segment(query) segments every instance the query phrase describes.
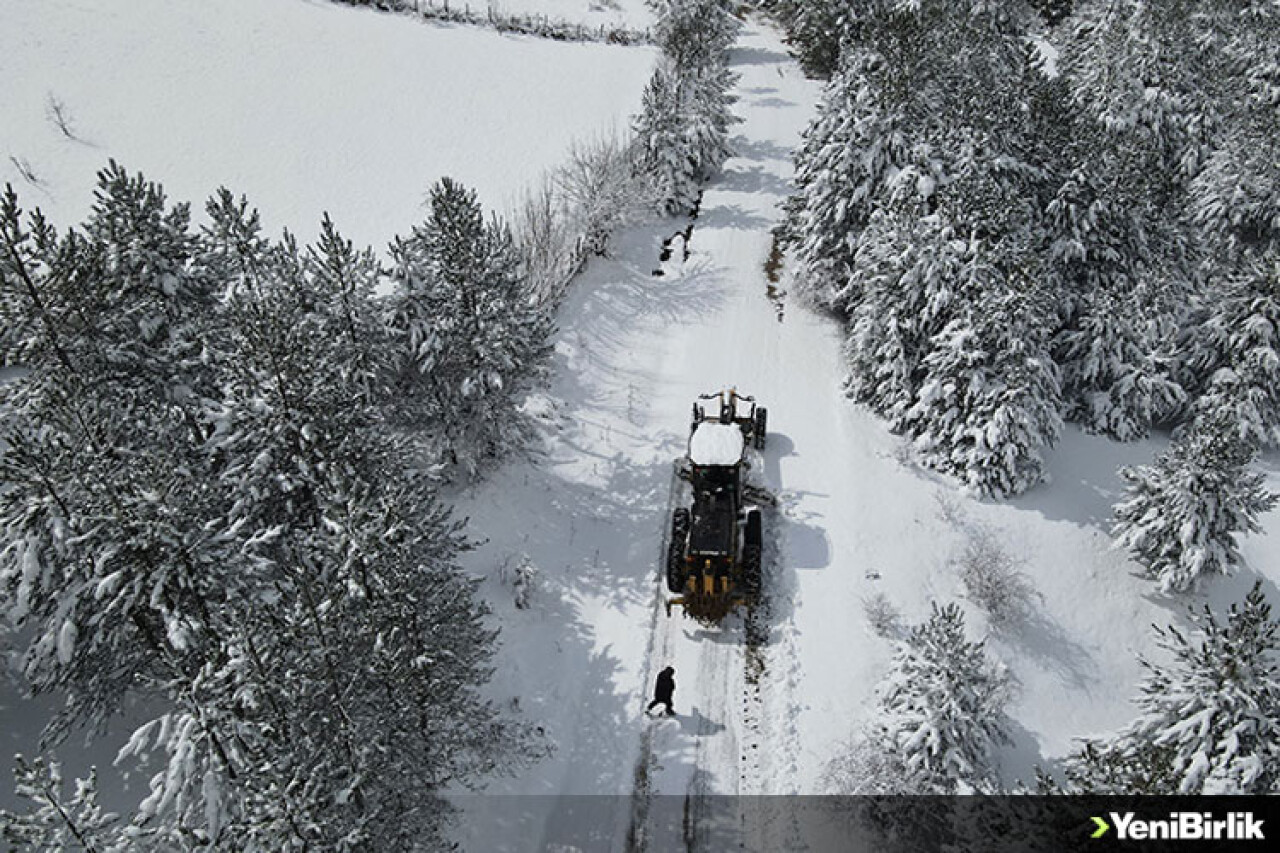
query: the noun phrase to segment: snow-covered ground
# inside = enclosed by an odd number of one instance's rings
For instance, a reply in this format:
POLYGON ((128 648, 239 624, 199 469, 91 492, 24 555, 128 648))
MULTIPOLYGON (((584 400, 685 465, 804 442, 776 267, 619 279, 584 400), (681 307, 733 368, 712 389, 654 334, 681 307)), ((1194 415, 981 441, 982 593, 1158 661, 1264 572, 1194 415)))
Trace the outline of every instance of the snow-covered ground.
MULTIPOLYGON (((1039 595, 1031 617, 1018 629, 996 631, 966 602, 969 627, 1017 677, 1016 742, 1002 758, 1005 780, 1027 779, 1034 763, 1051 767, 1077 736, 1106 732, 1128 720, 1140 672, 1135 655, 1153 650, 1150 622, 1181 621, 1188 603, 1237 600, 1258 575, 1278 602, 1280 511, 1265 517, 1266 532, 1243 541, 1247 568, 1196 596, 1162 599, 1109 540, 1106 521, 1120 490, 1116 467, 1150 460, 1161 440, 1122 445, 1069 430, 1049 462, 1056 481, 1007 504, 973 502, 948 481, 912 466, 908 449, 876 418, 841 397, 840 330, 770 287, 762 268, 791 170, 790 156, 818 96, 770 30, 751 25, 732 56, 740 81, 734 157, 706 194, 685 258, 658 263, 659 244, 684 223, 636 227, 620 237, 610 258, 594 260, 561 309, 553 385, 540 403, 548 441, 536 460, 507 466, 461 500, 483 545, 468 556, 504 634, 492 695, 541 724, 556 751, 527 772, 494 781, 487 796, 465 798, 459 839, 466 850, 618 849, 639 837, 651 851, 670 846, 653 816, 661 795, 817 793, 824 764, 867 712, 893 647, 867 626, 862 599, 880 591, 912 621, 963 592, 951 562, 967 525, 986 524, 1023 564, 1039 595), (685 452, 690 404, 697 394, 734 385, 769 407, 770 437, 752 475, 779 498, 768 520, 770 606, 765 641, 749 647, 737 616, 715 630, 663 610, 658 568, 673 495, 672 461, 685 452), (675 720, 648 721, 642 714, 658 669, 676 667, 675 720), (523 554, 537 568, 530 608, 516 609, 511 580, 523 554), (612 794, 587 821, 579 794, 612 794), (502 794, 544 795, 518 810, 502 794), (587 825, 609 827, 605 837, 583 842, 587 825)), ((126 4, 87 0, 0 1, 0 155, 0 175, 64 225, 81 220, 91 201, 92 174, 110 155, 164 183, 174 197, 198 203, 220 183, 249 194, 273 231, 286 226, 307 237, 324 209, 357 241, 379 245, 417 220, 425 187, 445 173, 477 186, 486 204, 504 206, 543 169, 560 161, 570 140, 601 131, 634 111, 654 57, 651 50, 551 43, 302 0, 133 0, 126 4), (46 114, 51 97, 65 105, 76 139, 66 139, 46 114), (26 184, 11 158, 32 168, 44 185, 26 184)), ((0 749, 30 751, 38 722, 0 694, 0 749)), ((764 825, 749 849, 780 849, 776 828, 764 825)), ((1280 457, 1263 459, 1270 489, 1280 492, 1280 457)))
MULTIPOLYGON (((644 0, 487 0, 475 0, 469 3, 465 0, 451 0, 450 5, 456 7, 470 5, 472 9, 488 8, 505 13, 538 16, 545 16, 549 19, 567 21, 592 26, 620 26, 638 30, 649 28, 654 24, 654 13, 644 0)), ((443 0, 435 0, 437 6, 443 0)))
POLYGON ((482 28, 426 24, 405 16, 305 0, 130 0, 125 4, 106 0, 0 0, 0 183, 13 183, 28 207, 40 206, 59 227, 80 223, 93 203, 94 174, 111 158, 164 184, 172 199, 190 201, 198 214, 208 196, 221 185, 249 196, 272 235, 287 227, 306 240, 315 235, 322 212, 328 211, 347 238, 380 249, 421 219, 427 187, 449 175, 476 189, 484 205, 509 210, 540 174, 564 161, 570 143, 627 126, 655 57, 651 48, 568 43, 501 35, 482 28), (57 103, 73 136, 65 135, 52 112, 57 103))
MULTIPOLYGON (((608 261, 594 261, 563 307, 551 404, 556 412, 542 460, 508 467, 469 497, 462 508, 488 542, 470 557, 473 570, 485 576, 505 645, 493 691, 543 724, 557 751, 530 772, 493 783, 493 794, 543 794, 538 800, 465 798, 464 849, 607 849, 585 826, 610 835, 614 849, 668 849, 667 826, 651 819, 657 796, 802 793, 820 793, 823 768, 870 708, 894 647, 868 626, 861 602, 879 591, 912 623, 927 616, 931 602, 962 601, 972 636, 987 636, 990 651, 1009 666, 1019 688, 1011 707, 1015 742, 1001 758, 1005 782, 1032 781, 1035 764, 1051 769, 1079 736, 1104 733, 1128 721, 1141 672, 1135 654, 1154 652, 1150 623, 1183 622, 1187 605, 1204 597, 1160 598, 1107 536, 1110 508, 1120 495, 1119 465, 1146 463, 1165 443, 1160 439, 1124 445, 1069 429, 1050 459, 1054 482, 1009 503, 978 502, 961 494, 953 482, 920 469, 883 422, 841 397, 840 330, 770 289, 762 269, 790 171, 790 157, 819 91, 802 78, 775 34, 753 25, 732 54, 740 80, 736 156, 707 191, 684 261, 658 262, 659 242, 678 226, 629 232, 608 261), (766 578, 772 600, 765 643, 750 650, 739 617, 713 630, 663 610, 659 568, 672 498, 672 461, 685 451, 690 404, 697 394, 733 385, 769 407, 769 441, 754 474, 780 501, 765 537, 777 543, 766 578), (1032 580, 1036 593, 1030 616, 1018 627, 996 630, 966 601, 953 561, 971 528, 987 527, 1032 580), (657 671, 676 667, 676 720, 648 721, 642 714, 657 671), (508 570, 527 555, 539 571, 531 608, 514 608, 508 570), (589 810, 578 794, 614 794, 589 810)), ((1245 539, 1246 570, 1205 588, 1216 604, 1239 599, 1259 574, 1277 601, 1279 511, 1265 517, 1266 533, 1245 539)), ((785 829, 763 822, 745 827, 747 849, 780 849, 785 829)), ((1266 458, 1270 489, 1280 490, 1280 459, 1266 458)))

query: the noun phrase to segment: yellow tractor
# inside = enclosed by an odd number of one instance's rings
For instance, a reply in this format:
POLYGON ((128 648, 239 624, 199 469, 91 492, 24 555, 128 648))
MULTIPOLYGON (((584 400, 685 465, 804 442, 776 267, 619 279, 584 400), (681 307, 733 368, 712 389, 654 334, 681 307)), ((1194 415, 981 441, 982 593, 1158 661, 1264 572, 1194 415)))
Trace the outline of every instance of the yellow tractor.
POLYGON ((747 442, 762 450, 765 444, 767 410, 756 406, 753 398, 738 395, 734 388, 717 394, 701 395, 700 400, 718 400, 718 406, 708 413, 705 406, 695 402, 687 457, 677 465, 678 475, 692 486, 692 504, 674 509, 666 563, 666 586, 677 596, 667 601, 668 615, 674 605, 681 606, 687 614, 704 621, 717 622, 737 606, 752 603, 760 594, 762 579, 762 518, 759 506, 748 506, 745 493, 756 492, 745 484, 747 442))

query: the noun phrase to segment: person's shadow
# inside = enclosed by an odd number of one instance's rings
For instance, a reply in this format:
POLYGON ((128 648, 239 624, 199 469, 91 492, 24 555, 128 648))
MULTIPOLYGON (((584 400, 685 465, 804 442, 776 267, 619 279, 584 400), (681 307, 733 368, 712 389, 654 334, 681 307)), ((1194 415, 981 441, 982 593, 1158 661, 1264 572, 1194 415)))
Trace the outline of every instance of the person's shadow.
POLYGON ((687 714, 677 713, 674 719, 678 720, 684 733, 689 736, 698 737, 718 734, 724 730, 726 726, 707 717, 695 707, 687 714))

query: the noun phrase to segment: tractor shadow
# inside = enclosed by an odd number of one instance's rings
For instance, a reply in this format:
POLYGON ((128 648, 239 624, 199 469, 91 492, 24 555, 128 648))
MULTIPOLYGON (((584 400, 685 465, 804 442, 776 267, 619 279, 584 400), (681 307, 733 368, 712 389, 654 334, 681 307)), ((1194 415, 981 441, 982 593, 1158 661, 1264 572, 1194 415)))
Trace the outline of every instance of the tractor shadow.
POLYGON ((745 642, 753 646, 764 647, 772 644, 776 628, 789 624, 793 619, 798 588, 797 571, 825 570, 832 562, 831 542, 826 530, 812 522, 813 516, 800 515, 797 498, 806 494, 783 489, 782 461, 796 453, 794 441, 784 433, 770 431, 765 449, 757 456, 758 470, 752 481, 762 486, 774 499, 773 504, 763 506, 765 538, 762 601, 748 613, 745 620, 745 637, 734 634, 731 641, 709 636, 714 641, 745 642))

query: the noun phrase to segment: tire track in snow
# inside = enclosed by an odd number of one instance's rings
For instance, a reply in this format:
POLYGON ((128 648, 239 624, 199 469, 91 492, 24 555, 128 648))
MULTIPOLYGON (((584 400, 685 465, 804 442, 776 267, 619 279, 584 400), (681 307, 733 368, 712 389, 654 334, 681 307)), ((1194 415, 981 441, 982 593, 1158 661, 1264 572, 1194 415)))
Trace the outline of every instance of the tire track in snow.
MULTIPOLYGON (((673 467, 671 482, 665 507, 660 517, 658 541, 660 545, 656 561, 654 598, 650 617, 649 638, 642 669, 644 674, 640 694, 645 708, 648 704, 649 686, 655 682, 660 665, 671 657, 672 641, 670 619, 665 616, 666 604, 665 569, 670 537, 669 522, 681 488, 673 467)), ((633 772, 634 783, 631 798, 630 819, 625 838, 625 850, 629 853, 641 853, 647 849, 649 814, 653 796, 652 779, 656 764, 653 741, 655 729, 650 719, 642 719, 641 724, 645 726, 633 772)))
MULTIPOLYGON (((798 586, 785 537, 794 520, 787 504, 767 508, 766 597, 756 613, 732 615, 715 628, 700 630, 678 615, 664 621, 660 605, 666 586, 659 575, 649 651, 644 664, 648 688, 657 670, 671 660, 678 666, 677 710, 694 715, 670 738, 671 729, 646 730, 637 762, 628 850, 802 849, 792 824, 760 810, 761 795, 796 793, 802 760, 797 719, 802 671, 792 602, 798 586), (750 803, 720 797, 735 794, 751 796, 750 803), (654 800, 658 795, 675 795, 674 803, 654 800)), ((768 295, 762 265, 772 243, 768 238, 790 169, 788 152, 798 140, 808 112, 804 102, 787 100, 807 90, 794 82, 799 73, 774 34, 750 21, 735 49, 741 51, 739 93, 744 119, 740 156, 730 159, 722 177, 708 185, 690 250, 691 267, 711 283, 721 278, 742 284, 720 292, 712 310, 689 316, 672 336, 665 369, 667 391, 700 392, 744 382, 743 389, 777 405, 797 397, 783 340, 794 341, 796 320, 788 311, 783 323, 768 295)), ((782 487, 779 460, 798 454, 784 442, 757 472, 772 491, 782 487)), ((663 560, 671 508, 662 520, 663 560)), ((671 394, 664 394, 664 409, 675 411, 671 394)))

